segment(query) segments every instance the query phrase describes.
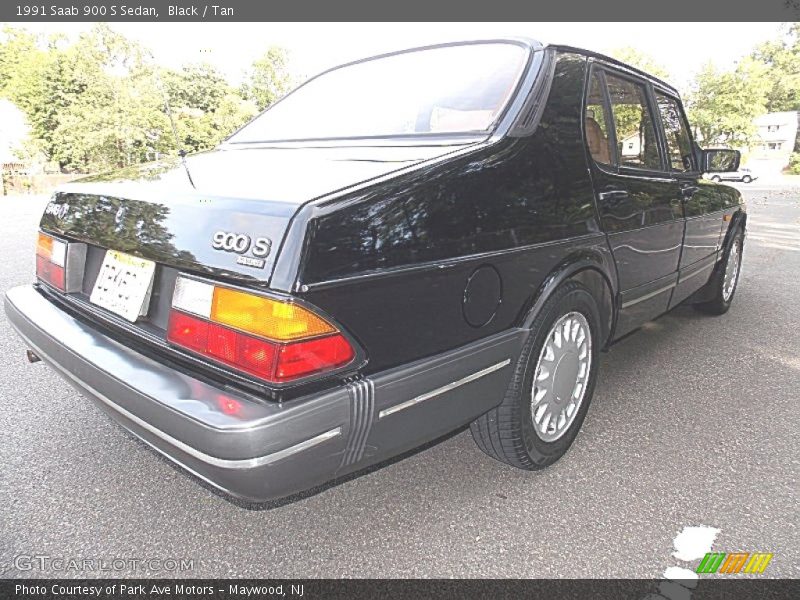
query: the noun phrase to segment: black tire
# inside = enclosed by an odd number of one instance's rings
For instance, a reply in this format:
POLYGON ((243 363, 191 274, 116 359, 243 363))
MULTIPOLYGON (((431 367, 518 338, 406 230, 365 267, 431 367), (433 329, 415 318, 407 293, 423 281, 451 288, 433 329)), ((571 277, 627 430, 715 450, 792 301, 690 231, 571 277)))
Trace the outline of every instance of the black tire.
POLYGON ((692 305, 699 311, 707 314, 716 315, 721 315, 726 313, 729 309, 735 296, 741 270, 741 262, 743 247, 743 234, 741 229, 738 229, 734 235, 732 241, 728 246, 723 257, 719 262, 712 278, 707 285, 711 287, 711 299, 705 302, 699 303, 692 305), (733 289, 727 297, 725 293, 725 275, 727 266, 734 248, 736 248, 739 256, 736 268, 736 280, 735 278, 733 289))
POLYGON ((715 182, 721 182, 721 177, 717 175, 715 175, 711 177, 711 180, 715 182))
POLYGON ((752 178, 749 176, 747 175, 742 178, 743 183, 748 184, 752 181, 752 178))
POLYGON ((586 286, 570 280, 557 289, 546 302, 532 324, 529 335, 515 369, 510 385, 501 404, 476 420, 470 426, 471 432, 478 447, 491 457, 520 469, 537 470, 551 465, 564 455, 573 442, 579 431, 589 407, 595 386, 598 367, 598 352, 601 345, 600 332, 600 313, 597 302, 586 286), (591 358, 584 396, 573 421, 558 440, 550 442, 543 441, 535 431, 531 405, 534 372, 541 350, 554 323, 564 315, 573 311, 581 313, 588 323, 591 334, 591 358))

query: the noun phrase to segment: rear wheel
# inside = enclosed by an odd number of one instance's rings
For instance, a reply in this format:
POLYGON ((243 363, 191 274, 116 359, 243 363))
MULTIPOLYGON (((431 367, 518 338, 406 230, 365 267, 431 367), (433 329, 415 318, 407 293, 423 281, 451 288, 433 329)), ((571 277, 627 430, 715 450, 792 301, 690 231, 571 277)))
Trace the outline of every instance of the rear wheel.
POLYGON ((717 175, 715 175, 711 177, 711 180, 715 182, 719 182, 721 181, 721 177, 717 175))
POLYGON ((709 284, 712 288, 713 296, 709 301, 693 305, 699 310, 709 314, 720 315, 726 313, 729 309, 735 293, 741 270, 741 261, 743 246, 743 235, 740 228, 736 233, 723 259, 709 284))
POLYGON ((751 182, 753 178, 748 175, 745 175, 742 180, 746 184, 751 182))
POLYGON ((471 432, 478 446, 491 457, 519 468, 533 470, 547 467, 564 455, 576 437, 587 412, 596 382, 600 324, 598 305, 588 288, 577 282, 566 282, 550 297, 532 324, 529 337, 517 362, 513 378, 502 404, 471 423, 471 432))

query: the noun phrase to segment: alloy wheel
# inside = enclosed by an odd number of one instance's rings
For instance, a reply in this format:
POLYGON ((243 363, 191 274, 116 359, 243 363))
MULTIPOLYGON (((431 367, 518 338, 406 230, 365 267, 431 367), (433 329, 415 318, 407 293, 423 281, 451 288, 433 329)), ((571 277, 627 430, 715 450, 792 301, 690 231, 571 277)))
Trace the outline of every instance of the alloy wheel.
POLYGON ((536 365, 531 393, 531 413, 536 433, 544 442, 554 442, 564 435, 574 421, 585 395, 591 367, 592 353, 591 329, 585 316, 579 312, 573 311, 562 316, 552 326, 545 340, 536 365))
POLYGON ((722 291, 723 296, 723 300, 727 303, 733 295, 738 279, 740 269, 741 253, 741 242, 738 240, 734 240, 729 253, 725 269, 722 291))

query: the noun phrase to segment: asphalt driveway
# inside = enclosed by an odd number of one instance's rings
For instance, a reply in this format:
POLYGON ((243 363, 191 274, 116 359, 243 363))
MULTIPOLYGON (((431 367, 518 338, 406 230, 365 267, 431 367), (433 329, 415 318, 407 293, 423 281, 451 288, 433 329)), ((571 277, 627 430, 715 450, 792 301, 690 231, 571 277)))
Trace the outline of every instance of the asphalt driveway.
MULTIPOLYGON (((675 537, 687 526, 703 526, 718 529, 713 548, 720 551, 763 551, 775 553, 765 576, 800 577, 799 490, 800 432, 800 189, 755 184, 744 188, 751 217, 742 278, 731 312, 715 319, 682 307, 648 325, 603 355, 597 390, 581 434, 566 458, 544 472, 526 473, 501 464, 480 453, 467 431, 396 463, 289 504, 268 510, 249 510, 230 503, 175 468, 113 423, 45 366, 24 361, 24 346, 0 315, 0 576, 15 576, 368 577, 660 577, 667 567, 695 567, 697 563, 673 557, 675 537), (191 569, 170 572, 135 563, 110 571, 57 570, 51 561, 57 558, 103 560, 191 559, 191 569), (50 562, 24 559, 35 555, 50 557, 50 562)), ((0 290, 33 280, 35 230, 43 198, 0 198, 0 290)))

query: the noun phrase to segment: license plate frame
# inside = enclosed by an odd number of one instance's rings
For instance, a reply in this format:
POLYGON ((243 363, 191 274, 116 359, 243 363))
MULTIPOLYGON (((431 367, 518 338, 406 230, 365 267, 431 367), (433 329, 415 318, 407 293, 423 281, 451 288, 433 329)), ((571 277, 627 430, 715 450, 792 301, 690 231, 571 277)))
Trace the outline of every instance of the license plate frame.
POLYGON ((151 298, 155 272, 155 262, 111 249, 107 249, 100 270, 89 299, 92 304, 103 308, 133 323, 137 321, 139 317, 147 315, 151 298))

